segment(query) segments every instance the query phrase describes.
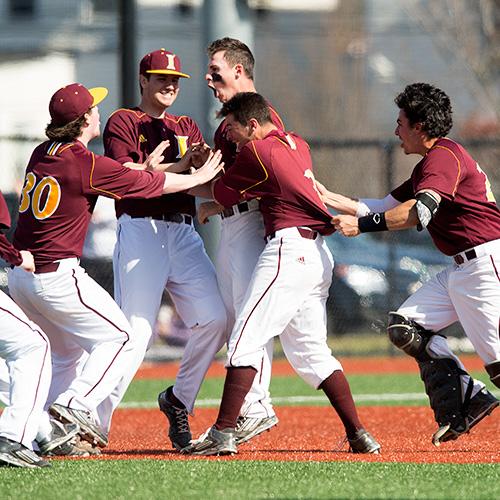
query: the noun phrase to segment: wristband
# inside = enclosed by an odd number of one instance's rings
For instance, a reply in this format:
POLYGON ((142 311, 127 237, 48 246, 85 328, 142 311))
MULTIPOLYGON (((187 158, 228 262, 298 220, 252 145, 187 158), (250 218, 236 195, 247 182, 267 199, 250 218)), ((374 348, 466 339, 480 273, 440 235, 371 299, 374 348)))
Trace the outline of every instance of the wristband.
POLYGON ((383 231, 387 231, 388 229, 385 218, 385 212, 378 213, 373 213, 358 219, 358 228, 361 233, 383 231))

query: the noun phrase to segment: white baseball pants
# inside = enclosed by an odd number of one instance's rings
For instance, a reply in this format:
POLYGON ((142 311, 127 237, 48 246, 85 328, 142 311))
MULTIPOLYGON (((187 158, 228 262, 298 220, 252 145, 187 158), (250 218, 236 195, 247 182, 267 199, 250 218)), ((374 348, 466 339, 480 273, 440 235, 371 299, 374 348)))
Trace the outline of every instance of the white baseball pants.
POLYGON ((296 228, 286 228, 276 232, 276 236, 268 242, 258 261, 230 339, 226 366, 251 366, 258 370, 266 344, 275 336, 279 336, 286 356, 296 371, 307 383, 316 388, 336 370, 342 370, 340 362, 333 356, 327 344, 326 311, 326 303, 334 265, 332 256, 325 243, 323 237, 319 236, 314 240, 303 238, 296 228))
POLYGON ((28 316, 41 325, 51 343, 53 367, 53 374, 47 406, 54 402, 72 408, 90 411, 95 414, 97 406, 110 394, 124 375, 131 362, 133 349, 130 326, 124 315, 108 293, 86 274, 85 270, 80 267, 76 258, 62 259, 56 272, 31 274, 15 268, 9 272, 9 291, 28 316))
MULTIPOLYGON (((500 360, 500 339, 499 332, 500 310, 500 239, 475 247, 478 257, 472 260, 465 260, 463 264, 453 264, 439 273, 405 301, 397 312, 411 319, 426 329, 437 332, 457 321, 461 323, 467 336, 485 365, 500 360)), ((457 360, 444 339, 433 337, 432 349, 437 354, 449 356, 457 360)), ((476 382, 473 395, 484 385, 480 382, 476 382)), ((458 361, 461 368, 464 369, 463 365, 458 361)))
POLYGON ((140 365, 150 344, 164 289, 168 291, 179 315, 192 332, 185 349, 174 387, 174 394, 185 405, 189 412, 193 412, 195 400, 210 364, 225 342, 226 316, 224 305, 220 296, 214 267, 205 251, 201 238, 192 225, 154 220, 147 218, 131 218, 124 214, 118 221, 117 240, 114 257, 115 299, 132 325, 135 347, 133 360, 127 368, 125 376, 108 401, 99 407, 100 424, 105 427, 111 412, 118 404, 140 365))
MULTIPOLYGON (((218 246, 216 266, 220 292, 226 308, 228 328, 227 338, 229 339, 237 315, 242 305, 256 265, 265 245, 265 232, 262 215, 258 208, 258 200, 253 200, 247 204, 250 208, 249 212, 238 213, 222 220, 220 241, 218 246)), ((262 418, 274 416, 275 412, 272 405, 269 390, 271 375, 274 342, 272 338, 262 351, 262 356, 255 379, 242 407, 241 414, 253 418, 262 418)))
MULTIPOLYGON (((0 357, 6 361, 0 365, 0 400, 7 405, 0 417, 0 435, 22 444, 30 449, 37 433, 49 390, 51 378, 51 358, 49 341, 40 328, 28 318, 25 314, 7 295, 0 291, 0 357)), ((29 275, 21 269, 19 271, 29 275)))

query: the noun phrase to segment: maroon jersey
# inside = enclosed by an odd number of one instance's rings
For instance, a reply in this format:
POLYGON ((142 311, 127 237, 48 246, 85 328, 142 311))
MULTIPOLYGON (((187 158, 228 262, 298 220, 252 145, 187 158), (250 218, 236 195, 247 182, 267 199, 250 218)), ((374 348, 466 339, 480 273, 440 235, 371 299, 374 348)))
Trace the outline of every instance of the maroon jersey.
MULTIPOLYGON (((226 171, 232 166, 236 158, 237 152, 237 144, 233 142, 227 137, 226 122, 224 119, 219 125, 214 135, 214 146, 216 150, 220 150, 222 154, 222 160, 224 163, 224 167, 226 171)), ((274 125, 279 129, 277 130, 285 131, 284 124, 276 110, 268 103, 272 121, 274 125)))
MULTIPOLYGON (((136 107, 132 109, 119 109, 112 114, 107 123, 103 134, 103 138, 106 155, 123 164, 127 162, 142 163, 161 141, 170 140, 170 145, 163 154, 165 158, 164 163, 178 162, 191 144, 204 141, 201 133, 196 123, 189 117, 166 114, 163 119, 153 118, 136 107)), ((125 213, 135 217, 151 217, 174 213, 195 214, 195 204, 194 197, 185 193, 175 193, 148 200, 123 200, 116 203, 116 209, 117 217, 125 213)))
POLYGON ((66 144, 47 141, 38 146, 34 151, 28 164, 20 202, 18 222, 14 237, 14 244, 16 248, 33 252, 36 266, 49 263, 59 259, 74 257, 80 257, 90 219, 98 196, 101 195, 119 200, 125 197, 156 197, 162 193, 165 177, 163 173, 132 170, 113 160, 93 153, 78 141, 66 144))
POLYGON ((447 138, 440 138, 415 167, 410 179, 390 193, 396 200, 403 202, 414 198, 417 192, 427 189, 437 192, 442 198, 438 211, 427 227, 432 238, 438 249, 447 255, 452 255, 486 242, 500 238, 500 211, 497 206, 487 176, 462 146, 447 138))
POLYGON ((254 140, 244 145, 230 170, 214 183, 214 195, 216 200, 226 207, 236 204, 243 198, 248 200, 258 197, 267 235, 284 228, 300 226, 305 226, 327 235, 334 231, 331 221, 331 216, 316 191, 312 169, 312 162, 308 145, 300 136, 275 129, 262 140, 254 140))
MULTIPOLYGON (((0 257, 10 264, 17 266, 22 263, 22 258, 19 252, 8 240, 5 235, 0 232, 0 257)), ((5 229, 9 229, 11 224, 11 220, 7 205, 0 190, 0 230, 5 229)))

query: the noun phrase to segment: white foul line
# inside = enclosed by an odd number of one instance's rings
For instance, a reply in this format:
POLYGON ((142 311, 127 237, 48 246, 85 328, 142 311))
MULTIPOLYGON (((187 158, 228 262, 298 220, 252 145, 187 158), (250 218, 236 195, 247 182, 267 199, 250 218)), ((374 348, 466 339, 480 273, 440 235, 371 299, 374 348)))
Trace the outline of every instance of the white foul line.
MULTIPOLYGON (((383 394, 364 394, 354 395, 354 399, 356 403, 369 402, 375 403, 406 401, 427 401, 427 397, 425 393, 385 393, 383 394)), ((323 403, 328 404, 328 399, 322 394, 317 396, 296 396, 276 397, 272 398, 272 402, 277 405, 298 404, 308 404, 323 403)), ((158 403, 150 401, 142 402, 122 402, 119 408, 156 408, 158 403)), ((218 407, 220 403, 220 399, 200 399, 196 401, 196 407, 218 407)))

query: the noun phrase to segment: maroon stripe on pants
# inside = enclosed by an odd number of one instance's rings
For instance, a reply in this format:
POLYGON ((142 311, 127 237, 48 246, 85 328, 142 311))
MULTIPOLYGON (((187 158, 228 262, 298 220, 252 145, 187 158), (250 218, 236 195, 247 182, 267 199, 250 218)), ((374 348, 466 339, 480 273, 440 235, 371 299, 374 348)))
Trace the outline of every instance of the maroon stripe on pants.
MULTIPOLYGON (((33 332, 37 334, 41 337, 45 344, 45 348, 43 356, 43 360, 39 374, 35 392, 35 396, 33 402, 29 415, 32 414, 36 404, 40 387, 43 369, 45 365, 48 351, 49 347, 49 343, 43 334, 38 330, 32 328, 30 324, 26 322, 22 319, 17 316, 9 310, 0 307, 0 310, 10 315, 29 328, 33 332)), ((26 419, 20 441, 21 443, 23 441, 28 421, 26 419)))
POLYGON ((106 321, 120 332, 125 334, 126 338, 122 345, 117 352, 99 379, 96 383, 83 397, 87 397, 99 384, 103 379, 111 367, 114 362, 125 346, 130 340, 129 334, 125 331, 120 328, 109 319, 104 316, 96 310, 84 302, 78 284, 78 280, 76 276, 75 269, 72 272, 79 299, 83 306, 90 310, 106 321))
MULTIPOLYGON (((498 280, 500 281, 500 276, 497 269, 494 261, 493 256, 490 255, 490 259, 492 263, 494 270, 498 280)), ((500 337, 500 319, 499 321, 499 330, 498 328, 499 335, 500 337)))
POLYGON ((233 353, 229 361, 230 366, 232 366, 232 359, 237 349, 239 343, 242 337, 244 331, 251 316, 270 289, 277 279, 279 275, 281 263, 281 251, 283 240, 281 237, 278 253, 278 260, 277 271, 275 276, 269 285, 254 306, 250 312, 245 322, 241 331, 238 339, 233 353))

